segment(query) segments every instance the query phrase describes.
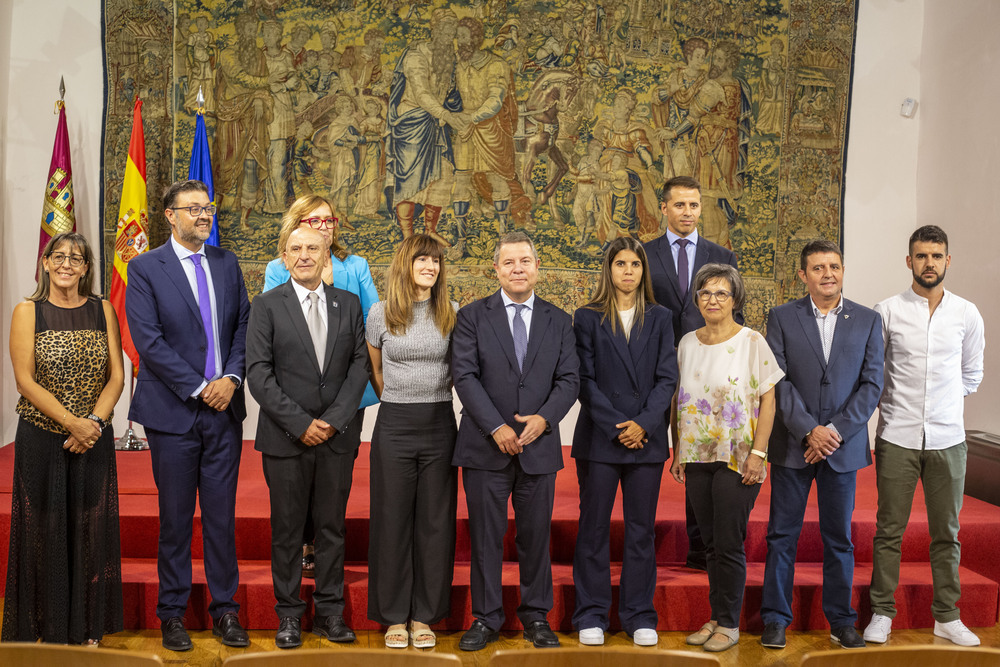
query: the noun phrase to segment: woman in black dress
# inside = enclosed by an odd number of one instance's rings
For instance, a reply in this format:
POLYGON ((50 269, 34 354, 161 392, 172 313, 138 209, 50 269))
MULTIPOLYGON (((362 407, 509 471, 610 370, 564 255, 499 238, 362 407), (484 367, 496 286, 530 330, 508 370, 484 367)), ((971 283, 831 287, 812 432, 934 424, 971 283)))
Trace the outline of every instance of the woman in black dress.
POLYGON ((20 417, 16 433, 9 553, 2 633, 2 641, 46 642, 96 645, 103 636, 123 629, 123 611, 116 472, 113 433, 108 423, 123 388, 124 372, 118 321, 111 305, 93 294, 94 275, 93 254, 84 236, 76 233, 62 233, 52 238, 43 251, 36 291, 13 310, 10 338, 10 353, 20 399, 16 407, 20 417))

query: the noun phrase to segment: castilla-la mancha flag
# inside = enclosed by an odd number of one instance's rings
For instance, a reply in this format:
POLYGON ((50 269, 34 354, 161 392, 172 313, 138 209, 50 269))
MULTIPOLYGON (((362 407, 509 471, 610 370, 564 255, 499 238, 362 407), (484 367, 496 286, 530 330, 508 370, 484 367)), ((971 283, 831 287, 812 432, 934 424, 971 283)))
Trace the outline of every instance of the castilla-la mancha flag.
POLYGON ((72 184, 72 171, 65 106, 61 100, 56 102, 59 116, 44 198, 39 238, 38 255, 39 259, 49 239, 59 234, 76 230, 72 184))
POLYGON ((116 311, 120 323, 122 347, 135 369, 139 367, 139 358, 131 337, 125 309, 127 278, 127 267, 130 260, 148 249, 148 228, 145 151, 143 126, 141 112, 142 101, 136 97, 133 115, 133 124, 119 210, 111 284, 110 300, 116 311))

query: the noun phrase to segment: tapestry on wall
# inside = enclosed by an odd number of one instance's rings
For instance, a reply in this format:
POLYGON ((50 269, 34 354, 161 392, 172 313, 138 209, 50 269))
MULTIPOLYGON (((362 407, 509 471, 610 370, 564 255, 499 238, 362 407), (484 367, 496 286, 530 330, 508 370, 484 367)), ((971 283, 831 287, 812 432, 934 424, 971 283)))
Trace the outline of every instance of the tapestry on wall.
POLYGON ((800 247, 815 237, 840 242, 843 176, 856 14, 855 2, 840 0, 552 0, 445 2, 438 0, 104 0, 106 89, 103 167, 103 262, 110 267, 134 97, 143 98, 152 245, 164 242, 170 232, 155 195, 173 180, 186 178, 197 112, 203 110, 210 137, 221 244, 239 255, 251 296, 261 291, 265 264, 275 257, 280 217, 294 198, 310 191, 329 197, 340 220, 339 237, 349 250, 369 260, 379 289, 394 248, 409 230, 430 232, 446 244, 452 296, 463 305, 496 289, 491 256, 499 232, 524 228, 536 242, 543 265, 537 292, 570 311, 589 300, 605 244, 623 234, 651 240, 666 228, 658 207, 658 188, 673 175, 692 175, 702 183, 702 235, 735 251, 749 288, 747 323, 761 328, 768 308, 804 293, 795 275, 800 247))

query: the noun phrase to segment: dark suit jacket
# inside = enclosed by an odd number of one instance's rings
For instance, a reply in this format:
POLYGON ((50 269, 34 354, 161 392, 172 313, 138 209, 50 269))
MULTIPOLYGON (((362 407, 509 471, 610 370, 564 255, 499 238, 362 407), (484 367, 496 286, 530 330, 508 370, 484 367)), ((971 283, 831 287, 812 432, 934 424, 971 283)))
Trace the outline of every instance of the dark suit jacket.
MULTIPOLYGON (((644 244, 648 259, 656 302, 672 311, 673 317, 675 344, 686 334, 703 326, 704 321, 692 297, 693 279, 699 269, 708 263, 723 263, 738 268, 735 254, 730 250, 699 236, 696 247, 691 286, 685 299, 681 299, 677 273, 668 239, 665 235, 644 244)), ((740 325, 744 322, 742 313, 736 312, 733 317, 740 325)))
POLYGON ((814 426, 833 424, 843 439, 842 446, 826 459, 832 469, 838 472, 855 471, 872 463, 867 425, 882 392, 884 353, 881 318, 875 311, 845 299, 836 326, 828 363, 824 359, 821 340, 813 313, 809 295, 774 308, 769 313, 766 338, 785 376, 776 387, 776 419, 770 437, 768 459, 775 464, 798 469, 806 467, 804 438, 814 426))
POLYGON ((608 463, 656 463, 666 461, 669 457, 666 416, 677 381, 678 374, 671 312, 662 306, 653 306, 647 309, 642 330, 635 324, 628 342, 620 328, 612 334, 610 321, 601 322, 602 313, 586 308, 578 309, 573 317, 580 365, 580 396, 581 408, 574 435, 572 455, 577 458, 608 463), (617 440, 621 430, 614 425, 632 419, 647 432, 648 441, 641 450, 628 449, 617 440))
MULTIPOLYGON (((126 296, 126 312, 132 339, 140 357, 140 366, 128 418, 153 429, 176 434, 189 432, 194 422, 199 400, 190 397, 203 381, 207 340, 197 302, 179 260, 169 242, 136 257, 129 262, 126 296)), ((204 249, 212 276, 217 308, 219 348, 224 375, 234 375, 243 380, 245 369, 245 339, 250 307, 241 270, 233 253, 207 244, 204 249)), ((237 420, 242 421, 246 415, 243 385, 234 392, 229 409, 237 420)))
POLYGON ((337 453, 346 453, 358 448, 359 438, 346 437, 351 427, 361 428, 354 419, 369 376, 369 363, 365 344, 361 306, 357 295, 326 285, 327 315, 327 341, 324 367, 320 370, 303 311, 290 281, 254 298, 247 336, 247 378, 251 393, 261 406, 255 445, 256 449, 268 455, 283 457, 299 455, 309 448, 299 440, 315 418, 324 420, 338 431, 333 437, 319 446, 327 446, 337 453))
POLYGON ((509 464, 512 457, 499 449, 491 434, 494 429, 506 423, 519 434, 525 426, 514 419, 515 413, 524 416, 538 414, 547 420, 551 429, 526 447, 518 457, 522 469, 529 474, 554 473, 563 467, 558 424, 575 402, 579 388, 579 366, 570 316, 552 304, 536 296, 532 313, 528 344, 522 372, 518 370, 511 332, 500 291, 460 309, 452 338, 452 370, 455 389, 463 405, 462 416, 452 464, 486 470, 500 470, 509 464))

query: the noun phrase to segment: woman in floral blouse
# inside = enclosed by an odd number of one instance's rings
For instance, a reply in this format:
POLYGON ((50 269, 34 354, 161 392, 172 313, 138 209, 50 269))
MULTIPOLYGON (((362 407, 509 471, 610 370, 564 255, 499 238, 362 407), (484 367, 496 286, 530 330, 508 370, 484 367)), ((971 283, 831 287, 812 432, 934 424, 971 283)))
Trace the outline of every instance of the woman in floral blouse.
POLYGON ((688 644, 701 645, 708 651, 723 651, 736 644, 746 576, 744 544, 749 516, 766 473, 765 458, 775 411, 774 386, 784 376, 763 336, 733 320, 733 312, 743 308, 746 293, 738 270, 726 264, 706 264, 695 275, 692 295, 706 325, 682 337, 678 347, 679 382, 673 419, 675 450, 670 472, 678 483, 686 483, 698 525, 706 544, 712 618, 686 640, 688 644))

